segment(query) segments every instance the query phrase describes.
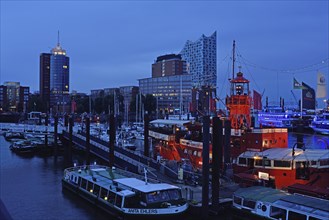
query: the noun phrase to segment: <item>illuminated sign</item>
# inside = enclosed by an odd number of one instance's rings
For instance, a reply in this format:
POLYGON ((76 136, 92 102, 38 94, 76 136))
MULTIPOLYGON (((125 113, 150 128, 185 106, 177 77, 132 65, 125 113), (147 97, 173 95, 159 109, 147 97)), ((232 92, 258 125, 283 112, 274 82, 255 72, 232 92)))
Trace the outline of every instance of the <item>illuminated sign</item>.
POLYGON ((265 180, 269 180, 269 174, 267 173, 262 172, 258 172, 258 178, 261 179, 265 180))

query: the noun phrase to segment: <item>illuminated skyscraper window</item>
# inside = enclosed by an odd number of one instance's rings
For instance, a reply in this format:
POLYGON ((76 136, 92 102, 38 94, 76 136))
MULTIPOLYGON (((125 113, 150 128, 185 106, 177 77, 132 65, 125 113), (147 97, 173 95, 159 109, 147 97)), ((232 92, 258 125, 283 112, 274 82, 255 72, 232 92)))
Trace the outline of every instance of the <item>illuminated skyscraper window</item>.
POLYGON ((50 106, 54 111, 59 112, 68 112, 70 104, 69 91, 69 58, 66 54, 66 51, 60 46, 59 39, 56 47, 51 50, 50 63, 50 106))

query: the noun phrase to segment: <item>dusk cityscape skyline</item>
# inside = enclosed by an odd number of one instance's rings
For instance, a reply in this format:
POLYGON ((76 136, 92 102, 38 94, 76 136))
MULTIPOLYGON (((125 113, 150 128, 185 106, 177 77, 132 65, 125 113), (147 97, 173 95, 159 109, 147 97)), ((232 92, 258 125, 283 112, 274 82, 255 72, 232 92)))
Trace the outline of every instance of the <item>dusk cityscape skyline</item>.
POLYGON ((75 90, 89 94, 92 89, 139 85, 137 80, 150 77, 154 60, 157 56, 174 53, 179 53, 187 41, 197 41, 202 34, 209 36, 217 30, 217 95, 223 99, 228 92, 228 80, 231 76, 232 41, 237 40, 237 63, 235 71, 241 66, 245 76, 251 80, 251 86, 274 101, 283 95, 288 102, 294 99, 291 95, 293 77, 316 88, 316 71, 321 70, 328 77, 328 1, 304 2, 231 2, 114 2, 62 2, 60 6, 54 2, 13 2, 1 1, 1 69, 0 84, 9 81, 16 81, 29 86, 32 93, 38 91, 39 65, 39 57, 41 53, 50 51, 56 43, 58 29, 60 33, 60 41, 70 58, 70 91, 75 90), (170 14, 161 13, 170 9, 170 14), (56 15, 61 10, 61 16, 56 15))

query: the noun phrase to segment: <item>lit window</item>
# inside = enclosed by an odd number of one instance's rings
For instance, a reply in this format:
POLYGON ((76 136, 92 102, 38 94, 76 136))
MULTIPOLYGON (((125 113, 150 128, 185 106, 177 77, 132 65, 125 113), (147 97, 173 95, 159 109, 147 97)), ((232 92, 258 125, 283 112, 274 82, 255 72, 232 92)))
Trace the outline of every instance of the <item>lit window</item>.
POLYGON ((63 68, 65 69, 69 68, 65 65, 63 65, 63 68))

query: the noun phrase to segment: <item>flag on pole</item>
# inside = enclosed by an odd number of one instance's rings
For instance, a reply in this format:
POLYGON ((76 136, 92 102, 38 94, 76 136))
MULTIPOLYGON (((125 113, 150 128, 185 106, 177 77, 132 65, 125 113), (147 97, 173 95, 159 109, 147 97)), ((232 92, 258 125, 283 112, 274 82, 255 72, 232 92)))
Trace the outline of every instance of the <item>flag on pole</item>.
POLYGON ((259 93, 255 90, 253 90, 253 105, 255 110, 262 110, 261 94, 259 93))
POLYGON ((324 74, 320 72, 318 72, 317 77, 317 85, 316 98, 325 98, 326 96, 326 82, 324 74))
POLYGON ((293 81, 294 79, 293 84, 293 89, 306 89, 306 87, 305 87, 294 78, 293 81))
POLYGON ((302 90, 302 95, 303 109, 310 109, 315 110, 315 90, 307 84, 303 82, 302 81, 302 86, 306 88, 302 90))

